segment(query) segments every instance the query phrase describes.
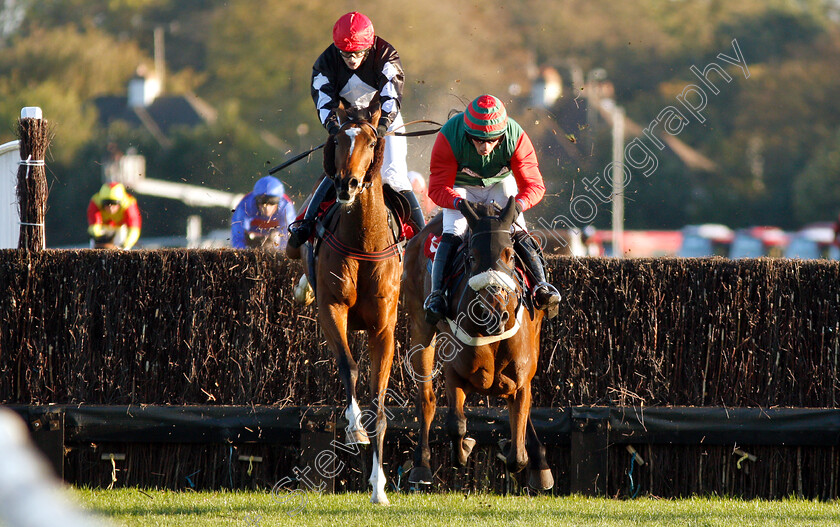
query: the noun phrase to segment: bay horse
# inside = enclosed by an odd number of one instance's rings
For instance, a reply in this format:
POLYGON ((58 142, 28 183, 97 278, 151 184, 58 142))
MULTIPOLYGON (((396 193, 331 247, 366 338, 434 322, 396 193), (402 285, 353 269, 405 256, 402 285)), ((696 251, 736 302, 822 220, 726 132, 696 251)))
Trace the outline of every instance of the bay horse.
POLYGON ((415 484, 431 484, 429 429, 435 413, 436 401, 432 386, 435 364, 435 343, 439 340, 448 409, 446 427, 452 442, 454 464, 464 467, 476 441, 466 436, 465 398, 471 391, 507 400, 511 436, 505 464, 511 472, 518 472, 528 466, 528 486, 541 490, 552 489, 554 481, 545 457, 545 451, 538 438, 530 417, 531 399, 531 382, 537 368, 540 334, 543 311, 524 306, 525 293, 515 271, 515 254, 511 237, 511 227, 517 216, 513 198, 504 207, 497 216, 490 207, 483 205, 477 211, 468 205, 465 216, 470 228, 467 257, 463 278, 455 285, 449 314, 434 327, 425 321, 423 302, 431 287, 423 246, 429 232, 441 233, 440 215, 408 243, 403 278, 404 302, 411 324, 411 344, 405 366, 418 385, 416 404, 421 433, 408 481, 415 484), (416 278, 425 275, 426 281, 416 278))
MULTIPOLYGON (((379 110, 369 119, 351 118, 339 107, 337 114, 341 123, 340 131, 326 142, 324 150, 324 173, 333 180, 339 209, 326 224, 321 248, 314 266, 315 299, 317 303, 319 324, 336 360, 339 374, 345 389, 347 406, 344 414, 348 421, 346 444, 351 445, 368 444, 373 436, 373 463, 369 481, 373 487, 371 503, 389 504, 385 491, 386 479, 382 465, 384 436, 386 427, 385 400, 394 353, 394 335, 400 291, 401 255, 388 224, 388 211, 385 203, 380 171, 384 152, 384 139, 378 139, 373 123, 378 122, 379 110), (370 365, 371 411, 363 414, 357 402, 356 385, 359 371, 348 342, 348 333, 352 330, 366 330, 370 365), (364 427, 371 426, 375 415, 375 426, 370 436, 364 427)), ((287 247, 287 256, 300 259, 301 250, 287 247)))

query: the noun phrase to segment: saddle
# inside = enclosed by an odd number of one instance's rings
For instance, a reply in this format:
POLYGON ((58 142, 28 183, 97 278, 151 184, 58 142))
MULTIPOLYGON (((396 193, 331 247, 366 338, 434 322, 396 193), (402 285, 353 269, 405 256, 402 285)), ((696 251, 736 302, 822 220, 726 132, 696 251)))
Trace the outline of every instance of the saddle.
MULTIPOLYGON (((388 226, 392 233, 398 253, 401 259, 406 242, 416 234, 410 221, 411 207, 409 202, 404 196, 387 185, 383 185, 383 193, 388 214, 388 226)), ((309 239, 309 243, 304 246, 308 252, 308 278, 313 294, 316 289, 316 279, 315 266, 318 254, 335 216, 341 204, 337 203, 334 195, 335 189, 331 189, 327 197, 321 204, 312 235, 309 239)), ((304 217, 302 212, 297 219, 299 220, 304 217)))

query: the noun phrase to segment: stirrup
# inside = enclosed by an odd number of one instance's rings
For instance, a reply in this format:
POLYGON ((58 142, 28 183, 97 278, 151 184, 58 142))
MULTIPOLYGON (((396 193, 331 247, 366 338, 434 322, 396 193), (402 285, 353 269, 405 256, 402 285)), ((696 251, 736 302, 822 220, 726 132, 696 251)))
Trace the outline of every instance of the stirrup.
POLYGON ((435 325, 446 315, 446 297, 442 290, 436 290, 431 292, 424 302, 425 319, 428 324, 435 325))
POLYGON ((561 296, 558 290, 550 283, 544 281, 538 283, 534 288, 534 301, 536 309, 544 310, 549 319, 554 318, 558 313, 561 296), (541 290, 545 291, 544 295, 548 296, 547 302, 539 303, 537 299, 538 294, 541 290))
POLYGON ((293 248, 300 248, 311 236, 314 224, 314 220, 309 220, 303 219, 292 224, 289 228, 289 235, 286 243, 293 248))

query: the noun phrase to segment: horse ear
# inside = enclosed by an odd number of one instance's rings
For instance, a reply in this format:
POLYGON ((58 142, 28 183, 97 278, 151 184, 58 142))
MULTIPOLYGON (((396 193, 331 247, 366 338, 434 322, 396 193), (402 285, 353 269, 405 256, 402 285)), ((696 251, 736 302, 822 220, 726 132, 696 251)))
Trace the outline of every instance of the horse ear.
POLYGON ((515 220, 517 216, 515 204, 515 197, 510 195, 508 202, 502 210, 500 214, 500 218, 504 226, 505 225, 512 225, 515 220))
POLYGON ((370 119, 370 123, 376 127, 378 124, 381 113, 381 108, 379 108, 371 115, 370 119))
POLYGON ((338 107, 335 109, 335 113, 338 119, 339 125, 347 120, 347 112, 344 108, 342 103, 340 103, 338 107))
POLYGON ((469 202, 470 201, 464 200, 464 210, 460 211, 462 212, 470 227, 472 228, 474 224, 478 222, 480 218, 479 217, 476 211, 469 202))

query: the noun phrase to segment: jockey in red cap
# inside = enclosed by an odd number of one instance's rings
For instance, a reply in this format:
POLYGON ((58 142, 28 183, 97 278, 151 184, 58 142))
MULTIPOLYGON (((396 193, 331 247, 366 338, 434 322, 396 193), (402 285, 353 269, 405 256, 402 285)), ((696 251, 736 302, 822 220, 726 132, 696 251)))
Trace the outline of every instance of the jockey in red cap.
POLYGON ((469 225, 460 210, 466 201, 488 204, 492 202, 504 204, 510 196, 515 196, 518 217, 513 226, 514 247, 522 259, 532 280, 535 306, 539 309, 549 309, 557 306, 561 298, 555 287, 546 281, 542 260, 538 246, 527 232, 522 212, 542 200, 545 189, 534 148, 530 139, 518 123, 508 117, 503 102, 491 95, 482 95, 471 102, 463 113, 456 114, 445 123, 438 135, 431 154, 429 195, 434 202, 443 208, 443 236, 435 254, 432 272, 432 291, 425 303, 426 320, 433 325, 444 316, 447 308, 443 285, 447 269, 469 225))
MULTIPOLYGON (((348 110, 366 110, 370 116, 378 107, 381 111, 379 122, 373 123, 381 140, 386 140, 381 176, 382 182, 408 198, 411 208, 411 221, 417 233, 425 224, 425 219, 407 174, 407 142, 405 138, 392 135, 384 139, 386 132, 403 126, 400 109, 404 79, 404 75, 398 53, 389 43, 375 34, 372 22, 363 13, 351 12, 340 17, 333 27, 333 42, 319 57, 313 67, 311 93, 321 122, 331 136, 339 132, 340 126, 335 110, 341 105, 348 110)), ((331 181, 324 177, 312 196, 303 219, 290 228, 289 245, 296 248, 302 245, 311 235, 319 207, 331 188, 331 181)))

